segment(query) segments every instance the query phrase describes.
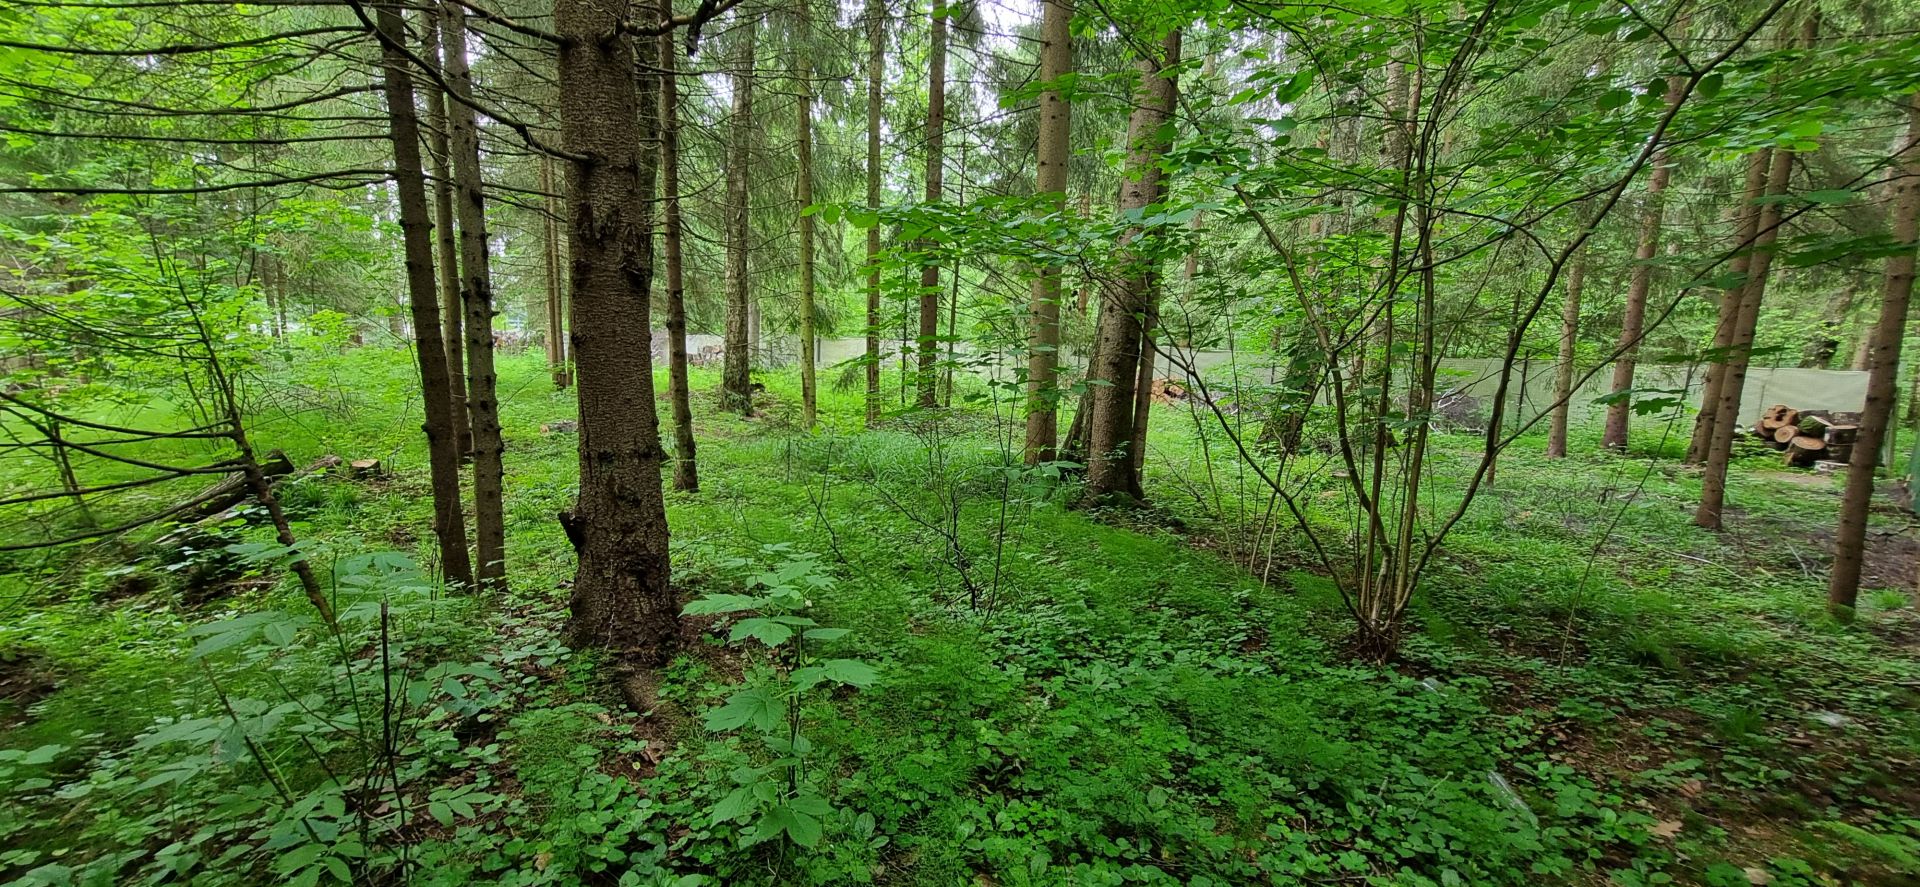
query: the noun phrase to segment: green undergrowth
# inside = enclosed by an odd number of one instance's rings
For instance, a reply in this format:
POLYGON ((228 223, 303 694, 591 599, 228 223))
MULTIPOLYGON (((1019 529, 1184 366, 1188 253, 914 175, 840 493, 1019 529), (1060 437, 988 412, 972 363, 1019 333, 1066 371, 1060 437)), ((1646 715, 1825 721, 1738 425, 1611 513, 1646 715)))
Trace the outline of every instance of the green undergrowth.
MULTIPOLYGON (((1831 521, 1833 490, 1774 476, 1764 455, 1737 466, 1730 534, 1708 534, 1689 522, 1698 480, 1670 460, 1648 461, 1664 429, 1642 428, 1641 455, 1548 461, 1524 438, 1454 534, 1417 603, 1402 662, 1376 669, 1342 654, 1349 617, 1290 529, 1264 535, 1251 572, 1236 547, 1267 501, 1178 407, 1155 413, 1147 514, 1070 510, 1071 478, 1013 466, 990 391, 963 385, 960 416, 935 426, 900 418, 863 432, 857 392, 825 391, 821 432, 792 428, 797 380, 773 373, 760 418, 715 415, 711 371, 695 372, 702 491, 668 494, 678 584, 687 599, 796 590, 779 611, 820 630, 804 649, 768 648, 761 608, 694 617, 687 652, 655 680, 652 711, 630 712, 615 668, 563 643, 571 554, 554 516, 572 500, 576 437, 541 427, 572 416, 571 392, 554 392, 531 356, 501 362, 512 591, 492 601, 446 599, 431 578, 427 491, 404 353, 362 348, 300 372, 325 408, 261 412, 255 434, 302 461, 327 452, 386 459, 393 474, 364 482, 320 477, 289 491, 288 505, 350 617, 337 637, 308 620, 267 550, 226 548, 266 538, 244 519, 187 557, 124 559, 125 548, 18 563, 0 641, 1 880, 37 884, 417 882, 435 884, 1180 884, 1905 883, 1920 852, 1920 804, 1910 772, 1920 746, 1913 606, 1903 590, 1869 594, 1852 626, 1824 615, 1817 530, 1831 521), (804 666, 868 662, 833 679, 801 687, 804 666), (328 386, 328 374, 393 383, 328 386)), ((1446 435, 1434 460, 1439 504, 1456 495, 1476 440, 1446 435)), ((1315 491, 1313 520, 1339 526, 1338 496, 1315 491)), ((1894 541, 1904 524, 1890 513, 1875 522, 1894 541)))

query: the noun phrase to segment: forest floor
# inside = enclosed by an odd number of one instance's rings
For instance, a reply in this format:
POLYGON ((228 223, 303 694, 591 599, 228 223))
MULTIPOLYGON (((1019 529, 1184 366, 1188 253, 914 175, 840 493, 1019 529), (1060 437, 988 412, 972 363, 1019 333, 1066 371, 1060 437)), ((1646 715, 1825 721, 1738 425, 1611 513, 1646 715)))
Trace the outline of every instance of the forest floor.
MULTIPOLYGON (((421 883, 750 884, 1920 884, 1920 635, 1913 522, 1890 506, 1875 515, 1869 585, 1853 624, 1835 622, 1822 606, 1838 482, 1774 468, 1770 451, 1735 466, 1727 533, 1692 526, 1698 476, 1678 464, 1676 430, 1644 419, 1633 455, 1544 460, 1540 439, 1521 439, 1455 532, 1417 599, 1400 661, 1377 669, 1342 655, 1351 620, 1289 526, 1261 521, 1268 500, 1182 406, 1155 410, 1146 512, 1074 511, 1058 478, 1005 469, 1007 404, 972 399, 951 422, 859 433, 860 398, 824 372, 823 433, 795 432, 796 380, 771 373, 765 414, 751 421, 714 413, 711 373, 695 372, 702 491, 668 496, 678 586, 691 598, 790 583, 806 590, 808 617, 850 632, 821 646, 877 668, 877 682, 801 695, 805 744, 701 726, 740 687, 779 684, 751 644, 728 643, 729 617, 689 619, 687 654, 656 683, 653 711, 632 713, 601 659, 563 646, 571 553, 555 517, 573 497, 576 437, 544 426, 573 418, 572 392, 554 392, 532 355, 502 361, 511 592, 490 601, 443 599, 393 551, 426 558, 431 514, 406 352, 371 348, 301 364, 259 408, 258 438, 295 457, 382 458, 397 471, 378 479, 313 478, 288 486, 287 503, 363 633, 333 646, 295 616, 301 599, 266 565, 236 561, 224 543, 260 538, 240 521, 184 554, 127 561, 128 545, 1 565, 0 782, 0 883, 380 883, 402 865, 421 883), (806 762, 790 781, 824 797, 807 850, 782 839, 741 846, 752 826, 724 814, 735 787, 786 781, 790 754, 806 762), (377 698, 381 725, 410 709, 412 737, 372 747, 363 675, 411 675, 377 698), (381 837, 395 812, 340 762, 392 773, 394 806, 424 811, 381 837)), ((1451 502, 1478 439, 1449 434, 1434 452, 1438 506, 1451 502)), ((1342 489, 1330 478, 1312 492, 1313 520, 1341 527, 1342 489)))

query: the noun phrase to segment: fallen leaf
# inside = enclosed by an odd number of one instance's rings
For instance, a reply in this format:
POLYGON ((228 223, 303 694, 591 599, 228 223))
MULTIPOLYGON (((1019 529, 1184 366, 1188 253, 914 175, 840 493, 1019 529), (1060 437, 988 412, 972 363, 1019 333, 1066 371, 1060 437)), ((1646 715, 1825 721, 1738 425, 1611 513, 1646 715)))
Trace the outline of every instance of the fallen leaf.
POLYGON ((1704 790, 1704 784, 1702 780, 1696 779, 1689 779, 1679 784, 1678 791, 1684 796, 1690 798, 1698 797, 1704 790))
POLYGON ((1658 822, 1649 829, 1650 833, 1657 837, 1666 838, 1672 838, 1682 830, 1683 822, 1670 820, 1658 822))
POLYGON ((1774 879, 1772 875, 1764 869, 1756 867, 1748 867, 1744 869, 1744 873, 1749 883, 1755 885, 1767 885, 1772 883, 1774 879))

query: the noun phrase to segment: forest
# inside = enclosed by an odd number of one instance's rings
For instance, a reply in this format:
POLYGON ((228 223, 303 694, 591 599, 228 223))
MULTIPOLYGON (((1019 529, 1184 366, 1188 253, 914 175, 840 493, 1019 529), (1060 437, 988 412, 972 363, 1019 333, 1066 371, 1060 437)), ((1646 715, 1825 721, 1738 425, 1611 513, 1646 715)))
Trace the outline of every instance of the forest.
POLYGON ((1920 885, 1920 324, 1910 317, 1920 238, 1920 5, 1895 0, 0 0, 0 885, 1124 885, 1920 885))

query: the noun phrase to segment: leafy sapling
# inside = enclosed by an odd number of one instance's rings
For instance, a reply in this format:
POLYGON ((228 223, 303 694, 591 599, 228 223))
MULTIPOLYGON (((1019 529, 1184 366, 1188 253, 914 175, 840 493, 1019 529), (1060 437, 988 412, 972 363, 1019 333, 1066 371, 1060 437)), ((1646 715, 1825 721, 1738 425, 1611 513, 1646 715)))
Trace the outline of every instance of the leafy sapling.
POLYGON ((750 673, 748 686, 731 694, 724 704, 708 713, 704 726, 717 734, 741 729, 757 736, 774 757, 764 765, 737 767, 731 775, 735 787, 708 811, 715 823, 752 821, 742 845, 753 845, 783 836, 797 845, 812 848, 822 839, 822 818, 833 813, 833 806, 807 778, 806 763, 815 746, 802 732, 802 707, 807 694, 825 685, 868 687, 879 678, 875 667, 859 659, 820 659, 814 646, 843 638, 850 630, 823 626, 808 616, 812 592, 832 586, 832 580, 812 554, 794 554, 787 545, 770 545, 763 552, 786 559, 775 568, 750 577, 746 594, 709 594, 686 605, 686 615, 742 614, 731 626, 728 644, 758 644, 768 651, 767 667, 750 673))

